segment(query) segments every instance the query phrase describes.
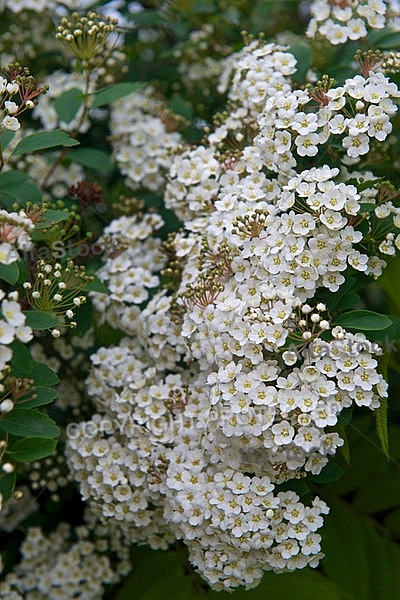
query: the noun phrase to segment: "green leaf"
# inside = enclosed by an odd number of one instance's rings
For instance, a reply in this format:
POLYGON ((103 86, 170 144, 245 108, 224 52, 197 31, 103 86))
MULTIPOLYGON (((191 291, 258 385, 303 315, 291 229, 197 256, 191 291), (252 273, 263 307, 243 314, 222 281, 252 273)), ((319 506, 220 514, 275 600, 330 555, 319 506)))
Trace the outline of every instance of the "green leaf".
POLYGON ((170 107, 173 112, 178 115, 182 116, 188 120, 192 120, 193 116, 193 108, 190 102, 186 100, 179 94, 174 94, 171 99, 170 103, 170 107))
POLYGON ((80 149, 73 150, 69 152, 68 156, 72 161, 97 171, 104 172, 112 171, 113 163, 109 155, 104 151, 93 148, 78 148, 80 149))
POLYGON ((35 460, 39 460, 48 456, 53 452, 57 444, 57 440, 53 439, 33 438, 18 440, 7 453, 10 455, 11 460, 19 462, 30 462, 35 460))
POLYGON ((341 311, 345 311, 351 309, 355 306, 360 302, 360 295, 355 292, 350 292, 342 297, 341 301, 337 303, 336 308, 341 311))
POLYGON ((96 92, 92 103, 92 107, 95 108, 103 106, 108 104, 120 98, 130 94, 136 91, 141 88, 144 84, 140 82, 121 82, 102 89, 96 92))
POLYGON ((364 331, 383 330, 387 328, 392 324, 392 320, 387 316, 372 311, 364 310, 355 310, 343 314, 335 319, 334 325, 339 325, 347 329, 359 331, 364 331))
POLYGON ((96 276, 95 276, 93 280, 84 287, 83 291, 85 292, 89 292, 89 291, 101 293, 109 294, 109 290, 107 286, 96 276))
POLYGON ((376 427, 381 446, 387 458, 389 459, 389 447, 388 426, 387 421, 388 403, 387 398, 382 398, 381 401, 380 407, 374 410, 376 422, 376 427))
POLYGON ((332 461, 329 461, 326 466, 322 469, 321 473, 317 475, 308 475, 307 481, 312 481, 313 483, 324 484, 330 483, 340 479, 343 473, 343 469, 336 463, 332 461))
POLYGON ((0 135, 0 143, 2 151, 5 150, 14 137, 16 132, 9 130, 3 130, 1 134, 0 135))
POLYGON ((398 310, 400 310, 400 256, 396 256, 396 257, 392 259, 384 270, 379 280, 380 285, 398 310))
POLYGON ((294 43, 290 45, 289 52, 294 55, 297 60, 296 71, 292 76, 293 80, 299 82, 304 82, 305 77, 311 66, 312 60, 312 54, 310 46, 303 40, 300 39, 294 43))
POLYGON ((12 285, 16 284, 19 278, 19 270, 17 261, 7 265, 5 264, 0 264, 0 279, 1 279, 12 285))
POLYGON ((68 211, 64 210, 47 209, 43 215, 43 220, 36 224, 36 229, 42 229, 64 221, 70 218, 70 214, 68 211))
POLYGON ((8 191, 9 187, 14 185, 17 183, 25 183, 28 179, 28 175, 21 171, 16 170, 12 170, 4 173, 0 173, 0 190, 4 189, 8 191))
POLYGON ((33 408, 51 403, 57 396, 57 390, 49 387, 42 387, 38 386, 34 391, 34 397, 26 401, 22 399, 19 406, 23 408, 33 408))
POLYGON ((24 370, 28 373, 32 368, 33 362, 30 352, 24 344, 18 340, 14 340, 9 346, 13 353, 12 357, 11 364, 15 368, 24 370))
POLYGON ((56 129, 51 131, 40 131, 27 136, 19 142, 13 151, 12 155, 17 156, 22 154, 34 152, 59 146, 66 147, 71 147, 79 144, 79 142, 71 137, 66 133, 60 129, 56 129))
POLYGON ((400 505, 400 475, 398 467, 392 463, 389 470, 381 473, 375 473, 360 485, 355 494, 352 503, 356 509, 368 514, 383 513, 400 505))
POLYGON ((120 590, 114 595, 115 600, 193 600, 205 598, 216 600, 344 600, 356 600, 350 597, 336 585, 328 580, 315 570, 306 568, 293 573, 278 574, 267 572, 259 586, 253 590, 246 591, 242 588, 229 593, 222 591, 205 593, 202 580, 193 571, 189 566, 188 570, 189 574, 185 574, 185 552, 161 551, 152 551, 147 548, 140 547, 133 550, 132 557, 133 571, 120 590))
POLYGON ((18 408, 18 407, 0 417, 0 429, 6 432, 17 436, 28 437, 52 438, 60 435, 60 431, 52 419, 45 414, 28 408, 18 408))
POLYGON ((344 459, 349 466, 351 462, 351 458, 350 447, 348 440, 346 427, 343 421, 341 423, 339 418, 339 422, 336 426, 337 432, 344 441, 343 447, 342 445, 339 450, 340 454, 344 459))
POLYGON ((82 104, 83 97, 81 89, 76 88, 72 88, 67 90, 54 100, 54 104, 59 120, 67 124, 70 123, 77 113, 79 109, 82 104))
POLYGON ((37 386, 42 387, 46 387, 55 385, 59 383, 59 379, 57 375, 51 368, 46 365, 42 363, 37 361, 33 361, 32 369, 30 371, 30 377, 34 379, 37 386))
POLYGON ((30 182, 30 178, 27 174, 17 170, 12 170, 4 173, 0 173, 0 193, 3 193, 12 198, 12 203, 6 202, 7 208, 11 210, 11 205, 16 201, 20 204, 28 201, 37 202, 41 200, 41 191, 34 185, 30 182))
POLYGON ((25 324, 31 327, 36 330, 44 330, 52 328, 60 324, 59 319, 53 315, 47 313, 43 311, 35 310, 29 311, 24 311, 26 318, 25 324))
POLYGON ((396 49, 400 48, 400 32, 396 31, 392 31, 387 28, 382 29, 384 30, 376 31, 371 31, 368 35, 368 39, 372 47, 381 49, 386 50, 396 49))
POLYGON ((7 474, 0 475, 0 493, 2 496, 3 502, 7 501, 11 496, 13 492, 15 486, 16 480, 16 472, 14 472, 7 474))
POLYGON ((323 548, 325 553, 325 557, 321 564, 322 571, 331 581, 335 582, 355 600, 392 600, 398 596, 398 590, 400 586, 400 571, 393 566, 400 564, 400 552, 399 545, 379 534, 374 527, 372 520, 361 516, 343 503, 330 500, 331 512, 325 519, 323 548))
POLYGON ((384 525, 391 533, 394 537, 400 538, 400 507, 387 514, 384 520, 384 525))
MULTIPOLYGON (((361 486, 365 485, 369 485, 369 481, 378 473, 390 473, 392 468, 392 461, 388 461, 380 446, 379 438, 376 431, 375 420, 374 416, 372 412, 361 415, 356 415, 347 427, 347 433, 349 445, 351 449, 351 465, 344 465, 344 473, 340 479, 330 484, 329 492, 345 496, 352 494, 361 486)), ((400 427, 389 425, 390 450, 392 459, 398 463, 400 462, 400 427)))

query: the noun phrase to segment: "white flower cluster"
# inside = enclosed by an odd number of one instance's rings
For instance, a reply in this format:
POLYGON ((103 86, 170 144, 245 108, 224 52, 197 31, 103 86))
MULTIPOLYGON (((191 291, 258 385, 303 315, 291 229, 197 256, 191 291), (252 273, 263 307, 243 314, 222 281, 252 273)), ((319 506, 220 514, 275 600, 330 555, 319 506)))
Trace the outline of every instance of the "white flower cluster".
POLYGON ((6 130, 15 131, 20 128, 20 124, 18 120, 14 115, 17 114, 22 107, 14 101, 19 91, 19 85, 17 81, 9 81, 0 75, 0 111, 1 128, 6 130))
POLYGON ((388 3, 383 0, 314 0, 311 4, 311 13, 312 17, 306 33, 310 37, 314 37, 318 34, 325 38, 333 45, 343 44, 348 40, 357 40, 366 36, 368 29, 380 29, 385 28, 388 9, 388 3))
POLYGON ((8 573, 0 584, 0 597, 9 600, 68 600, 72 598, 79 600, 97 600, 103 596, 106 586, 117 583, 123 575, 130 571, 128 543, 118 531, 100 524, 91 517, 87 525, 80 526, 73 529, 66 523, 60 523, 55 531, 47 535, 38 527, 30 527, 20 548, 22 559, 12 572, 8 573), (111 561, 110 555, 115 557, 115 565, 111 561))
POLYGON ((164 103, 156 98, 153 88, 148 88, 129 95, 114 102, 112 106, 110 124, 114 156, 122 174, 127 177, 126 182, 132 189, 144 188, 154 192, 163 191, 165 183, 165 175, 171 163, 171 157, 182 142, 182 137, 176 130, 175 116, 169 111, 164 103))
POLYGON ((400 98, 400 93, 395 83, 390 81, 383 73, 371 71, 368 76, 358 75, 346 80, 343 86, 307 91, 297 90, 278 93, 268 98, 263 109, 258 118, 260 132, 254 141, 262 154, 263 161, 271 171, 293 173, 297 163, 296 157, 313 157, 317 155, 321 145, 340 141, 342 149, 346 151, 345 163, 356 162, 370 150, 370 144, 375 141, 383 142, 392 130, 390 119, 398 110, 392 99, 400 98))
MULTIPOLYGON (((25 344, 32 339, 33 335, 31 327, 25 325, 26 316, 22 312, 21 307, 18 301, 18 291, 10 292, 7 297, 4 292, 0 289, 0 381, 1 381, 4 369, 12 357, 12 350, 8 347, 16 338, 25 344)), ((7 412, 13 408, 13 403, 8 400, 7 405, 3 406, 4 403, 0 404, 0 412, 7 411, 7 412)), ((2 386, 0 385, 0 391, 2 386)))
POLYGON ((317 154, 335 141, 339 158, 349 159, 345 139, 366 135, 380 144, 390 132, 389 116, 395 114, 398 89, 383 74, 374 72, 347 80, 343 88, 300 91, 289 79, 295 68, 295 58, 280 47, 253 42, 233 58, 231 71, 221 89, 232 79, 230 112, 223 115, 204 144, 182 152, 172 163, 165 203, 181 218, 184 228, 168 246, 171 261, 163 272, 175 275, 173 293, 158 291, 144 309, 138 305, 150 299, 146 292, 135 306, 129 274, 153 253, 143 241, 154 225, 140 235, 137 217, 118 219, 106 230, 111 250, 101 277, 112 289, 121 329, 138 337, 94 354, 88 388, 98 411, 90 423, 81 423, 69 431, 68 453, 70 465, 86 499, 90 499, 99 517, 115 519, 133 528, 132 539, 162 547, 174 538, 182 539, 189 549, 191 562, 215 590, 256 586, 266 568, 279 572, 316 564, 321 556, 318 530, 328 509, 317 497, 307 507, 296 493, 279 487, 310 473, 317 476, 343 441, 333 429, 344 409, 359 405, 374 410, 386 396, 386 383, 377 370, 378 346, 370 343, 362 333, 352 333, 332 324, 328 308, 319 298, 337 292, 351 274, 379 275, 386 263, 382 257, 396 251, 399 215, 377 178, 370 171, 333 167, 317 154), (113 257, 111 240, 126 227, 132 227, 133 239, 113 257), (131 330, 123 313, 136 307, 131 330), (341 122, 345 124, 340 131, 331 124, 341 122), (358 130, 361 114, 367 122, 358 130))
POLYGON ((158 273, 165 263, 165 259, 160 250, 161 241, 151 235, 163 226, 163 219, 156 213, 139 214, 128 217, 122 215, 105 228, 103 237, 100 241, 104 248, 106 255, 105 263, 98 272, 98 276, 110 290, 110 294, 98 293, 92 293, 94 304, 99 310, 100 318, 114 327, 123 329, 127 334, 132 334, 136 331, 140 314, 140 306, 149 298, 150 290, 157 287, 160 282, 158 273))
POLYGON ((0 208, 0 264, 9 265, 20 259, 19 250, 26 252, 32 248, 32 243, 30 235, 34 228, 34 224, 22 209, 18 212, 9 212, 0 208))
MULTIPOLYGON (((285 51, 285 47, 273 43, 261 45, 258 41, 253 41, 237 53, 232 55, 226 59, 224 71, 221 77, 218 88, 219 93, 228 91, 228 97, 230 101, 239 103, 241 107, 256 115, 264 105, 267 97, 275 95, 279 91, 283 93, 287 92, 290 88, 289 76, 296 72, 296 60, 293 55, 285 51)), ((239 116, 244 116, 244 111, 240 110, 239 116)))
POLYGON ((316 497, 310 508, 305 506, 294 492, 273 492, 275 487, 267 475, 247 476, 245 462, 237 461, 234 467, 230 466, 235 457, 229 450, 221 452, 215 440, 215 425, 212 418, 205 374, 187 371, 160 379, 160 375, 139 353, 136 342, 125 340, 118 347, 99 350, 92 358, 94 365, 88 383, 88 390, 102 414, 95 414, 90 422, 76 424, 75 428, 70 427, 67 451, 71 468, 80 484, 84 499, 90 499, 92 508, 100 516, 118 520, 131 540, 149 544, 154 548, 164 548, 176 538, 183 539, 189 549, 192 562, 215 589, 231 588, 241 584, 249 588, 257 585, 265 569, 272 569, 278 572, 317 563, 320 556, 320 537, 316 532, 322 524, 321 514, 327 513, 327 506, 316 497))

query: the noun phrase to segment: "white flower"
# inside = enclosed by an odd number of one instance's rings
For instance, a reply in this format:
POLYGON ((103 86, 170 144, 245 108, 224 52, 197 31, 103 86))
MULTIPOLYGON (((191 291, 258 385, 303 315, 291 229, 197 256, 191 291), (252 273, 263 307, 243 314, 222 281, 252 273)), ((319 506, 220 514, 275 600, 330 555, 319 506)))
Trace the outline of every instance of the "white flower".
POLYGON ((18 93, 19 87, 18 83, 14 82, 13 82, 6 84, 6 89, 9 94, 12 95, 18 93))
POLYGON ((17 327, 25 323, 25 315, 21 312, 21 308, 18 302, 4 299, 1 305, 1 310, 4 317, 5 317, 9 324, 17 327))
POLYGON ((314 156, 318 153, 318 149, 317 144, 319 143, 320 139, 319 135, 315 133, 310 133, 306 135, 301 135, 297 136, 295 140, 295 144, 297 147, 297 153, 301 156, 314 156))
POLYGON ((9 115, 13 115, 14 114, 18 111, 19 107, 15 102, 11 101, 5 101, 4 104, 5 108, 9 115))
POLYGON ((272 426, 271 430, 274 436, 274 443, 277 445, 284 445, 289 444, 292 440, 294 436, 295 431, 293 427, 291 426, 289 422, 284 420, 272 426))
POLYGON ((15 328, 11 325, 5 321, 1 320, 0 321, 0 344, 9 344, 13 341, 14 337, 15 328))
POLYGON ((362 133, 356 136, 347 136, 343 139, 342 143, 343 147, 347 150, 347 155, 352 158, 356 158, 367 153, 369 150, 369 139, 368 134, 362 133))
POLYGON ((33 336, 33 332, 31 327, 29 326, 18 326, 16 330, 16 336, 22 343, 26 343, 32 340, 33 336))
POLYGON ((2 125, 5 129, 13 131, 17 131, 20 127, 20 124, 17 118, 13 117, 7 116, 2 120, 2 125))
POLYGON ((0 264, 8 265, 14 262, 19 259, 18 253, 15 249, 14 246, 6 242, 2 242, 0 245, 0 264))

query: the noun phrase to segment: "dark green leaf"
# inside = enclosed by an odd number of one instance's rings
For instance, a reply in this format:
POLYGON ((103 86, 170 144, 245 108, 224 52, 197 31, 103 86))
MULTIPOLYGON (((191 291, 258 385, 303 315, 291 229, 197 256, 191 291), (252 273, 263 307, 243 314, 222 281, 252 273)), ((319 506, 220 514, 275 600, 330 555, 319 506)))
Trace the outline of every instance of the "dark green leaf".
POLYGON ((109 155, 104 151, 93 148, 80 148, 75 150, 70 151, 68 156, 72 161, 97 171, 104 172, 112 171, 113 163, 109 155))
POLYGON ((71 147, 79 144, 79 142, 72 138, 62 130, 57 129, 50 131, 39 131, 26 137, 19 142, 13 151, 13 155, 19 155, 38 151, 59 146, 66 147, 71 147))
POLYGON ((97 277, 95 277, 92 281, 85 286, 84 291, 87 292, 91 291, 94 292, 104 293, 108 294, 109 290, 105 284, 97 277))
POLYGON ((382 449, 387 457, 389 459, 389 447, 388 426, 387 417, 388 407, 388 403, 387 398, 382 398, 381 401, 380 407, 374 410, 376 422, 376 427, 378 435, 381 445, 382 449))
POLYGON ((60 120, 61 121, 67 124, 70 123, 77 113, 82 103, 83 98, 81 89, 76 88, 72 88, 62 93, 59 97, 55 98, 54 103, 55 109, 60 120))
POLYGON ((47 313, 43 311, 35 310, 25 311, 24 313, 26 316, 26 324, 36 330, 44 330, 52 328, 60 324, 58 318, 53 315, 47 313))
POLYGON ((1 430, 14 435, 24 437, 32 437, 51 438, 59 436, 60 431, 54 422, 46 414, 27 408, 14 408, 13 410, 3 415, 0 419, 0 428, 1 430))
POLYGON ((56 385, 59 381, 57 374, 48 366, 42 363, 37 361, 33 361, 32 368, 30 372, 30 377, 34 379, 36 385, 40 387, 44 387, 56 385))
POLYGON ((355 310, 343 314, 335 319, 334 325, 339 325, 347 329, 359 331, 384 330, 392 324, 392 320, 387 316, 372 311, 364 310, 355 310))
POLYGON ((387 514, 384 520, 384 525, 390 533, 400 539, 400 506, 387 514))
POLYGON ((371 43, 372 47, 377 48, 384 50, 394 50, 400 48, 400 32, 396 31, 392 31, 386 27, 385 29, 377 31, 373 31, 369 32, 368 37, 369 42, 371 43))
POLYGON ((317 475, 309 475, 306 479, 316 483, 321 484, 325 484, 333 482, 337 480, 341 477, 343 473, 343 469, 336 463, 329 461, 326 466, 322 469, 321 473, 317 475))
POLYGON ((310 493, 310 489, 306 482, 300 479, 301 480, 289 480, 283 483, 276 486, 276 492, 287 491, 292 491, 296 493, 301 497, 302 497, 310 493))
POLYGON ((13 139, 15 136, 15 132, 13 131, 7 130, 3 130, 1 134, 0 135, 0 143, 2 151, 6 149, 9 144, 13 139))
POLYGON ((0 279, 1 279, 12 285, 16 284, 19 278, 19 269, 16 261, 8 265, 4 264, 0 264, 0 279))
POLYGON ((322 569, 329 579, 335 581, 350 593, 355 600, 370 600, 368 591, 369 583, 369 560, 366 554, 366 538, 362 522, 353 515, 351 511, 336 502, 325 520, 324 531, 324 551, 326 556, 322 563, 322 569))
POLYGON ((36 202, 40 201, 41 197, 41 192, 36 186, 32 184, 28 175, 27 174, 17 170, 13 170, 4 173, 0 173, 0 192, 5 194, 13 199, 11 203, 6 202, 7 208, 11 210, 11 205, 16 202, 21 205, 25 202, 29 201, 36 202))
POLYGON ((3 502, 7 501, 11 496, 13 492, 15 485, 16 479, 16 475, 15 471, 8 474, 4 474, 0 475, 0 493, 2 497, 3 502))
POLYGON ((392 259, 384 270, 383 273, 379 279, 379 283, 387 295, 394 304, 396 308, 400 310, 400 256, 396 256, 396 257, 392 259))
POLYGON ((400 584, 400 571, 394 566, 400 564, 400 552, 399 545, 380 535, 374 527, 372 520, 364 518, 343 503, 330 501, 331 510, 325 521, 323 549, 326 555, 321 564, 323 573, 332 581, 336 582, 356 600, 392 600, 397 597, 400 584))
POLYGON ((296 71, 292 76, 295 81, 299 81, 303 82, 305 78, 307 73, 311 67, 312 55, 310 47, 305 41, 300 39, 294 43, 290 45, 289 52, 294 55, 297 60, 296 71))
POLYGON ((14 340, 10 346, 13 354, 12 357, 11 365, 16 368, 25 370, 28 373, 32 367, 33 361, 30 353, 27 347, 23 343, 18 340, 14 340))
POLYGON ((27 174, 23 172, 16 170, 12 170, 4 173, 0 173, 0 189, 8 190, 10 186, 12 186, 18 183, 22 183, 26 182, 29 178, 27 174))
POLYGON ((205 598, 220 600, 350 600, 357 600, 348 595, 337 586, 312 569, 303 569, 293 573, 277 574, 266 572, 260 586, 253 590, 246 591, 242 588, 236 590, 232 593, 224 592, 205 592, 200 579, 197 575, 190 571, 190 576, 184 573, 185 555, 181 552, 155 552, 143 547, 134 550, 132 560, 134 565, 132 574, 115 596, 115 600, 194 600, 205 598))
POLYGON ((63 210, 47 209, 43 216, 43 220, 36 224, 36 229, 41 229, 46 228, 54 224, 59 223, 66 220, 71 217, 69 211, 63 210))
POLYGON ((143 87, 143 83, 139 82, 121 82, 102 89, 96 92, 92 103, 92 107, 95 108, 103 106, 108 104, 120 98, 130 94, 134 92, 143 87))
POLYGON ((57 390, 47 387, 36 387, 34 391, 34 397, 26 401, 22 400, 20 406, 23 408, 33 408, 51 403, 57 396, 57 390))
POLYGON ((34 438, 30 438, 17 441, 8 452, 12 461, 13 460, 19 462, 30 462, 35 460, 39 460, 48 456, 53 452, 57 444, 57 440, 53 439, 34 438))
POLYGON ((180 115, 189 120, 193 119, 193 109, 192 105, 179 94, 174 94, 171 99, 170 103, 170 107, 172 111, 176 114, 180 115))
POLYGON ((357 490, 353 500, 354 506, 358 509, 368 514, 372 514, 384 512, 390 509, 400 506, 400 473, 397 465, 391 463, 389 470, 382 473, 376 473, 367 479, 357 490))
POLYGON ((360 295, 354 292, 350 292, 342 296, 341 300, 337 303, 335 308, 341 311, 345 311, 350 309, 357 305, 360 301, 360 295))

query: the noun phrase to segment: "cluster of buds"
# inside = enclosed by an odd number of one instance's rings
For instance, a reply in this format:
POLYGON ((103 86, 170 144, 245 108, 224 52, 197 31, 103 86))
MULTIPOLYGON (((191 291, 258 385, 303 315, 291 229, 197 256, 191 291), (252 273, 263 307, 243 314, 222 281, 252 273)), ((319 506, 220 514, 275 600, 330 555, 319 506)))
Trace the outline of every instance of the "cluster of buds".
MULTIPOLYGON (((22 285, 26 291, 28 301, 31 307, 35 309, 49 314, 59 319, 61 325, 67 326, 73 328, 77 325, 74 319, 76 308, 80 306, 86 302, 86 298, 82 293, 83 289, 94 279, 86 274, 84 266, 76 266, 72 260, 68 260, 65 267, 59 263, 52 264, 48 263, 44 260, 38 260, 34 283, 26 282, 22 285)), ((53 337, 59 337, 61 333, 58 328, 52 330, 53 337)))
POLYGON ((288 340, 297 347, 297 351, 288 350, 283 353, 283 359, 285 363, 290 366, 297 362, 297 353, 302 347, 306 347, 310 342, 314 341, 320 337, 322 333, 330 329, 330 324, 328 319, 324 318, 322 314, 326 311, 326 306, 322 303, 318 303, 314 309, 308 304, 304 304, 298 307, 298 314, 292 312, 291 319, 297 325, 296 330, 291 331, 288 340))
POLYGON ((371 71, 375 70, 376 68, 381 67, 386 70, 384 63, 386 62, 386 58, 383 54, 379 49, 372 50, 370 49, 366 51, 357 50, 354 58, 359 65, 361 74, 365 77, 368 77, 371 71))
POLYGON ((39 87, 27 67, 23 67, 18 63, 14 63, 1 70, 3 74, 0 78, 0 107, 1 129, 15 131, 21 127, 17 116, 28 109, 33 109, 38 102, 38 97, 42 94, 46 93, 48 87, 44 85, 39 87))
POLYGON ((108 43, 109 38, 111 34, 119 34, 120 32, 117 26, 118 21, 109 17, 103 17, 92 11, 82 16, 75 11, 70 18, 65 17, 61 19, 60 24, 57 28, 56 38, 60 41, 68 45, 71 51, 81 63, 84 68, 90 70, 98 68, 106 61, 112 50, 108 43))
POLYGON ((398 73, 400 70, 400 52, 388 52, 383 55, 382 64, 382 69, 389 73, 398 73))

